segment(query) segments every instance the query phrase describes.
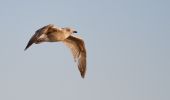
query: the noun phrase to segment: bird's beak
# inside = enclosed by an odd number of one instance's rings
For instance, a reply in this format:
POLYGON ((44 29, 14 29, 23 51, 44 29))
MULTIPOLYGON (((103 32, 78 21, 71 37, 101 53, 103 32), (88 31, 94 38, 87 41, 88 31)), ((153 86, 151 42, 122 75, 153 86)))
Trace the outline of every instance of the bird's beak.
POLYGON ((73 33, 77 33, 77 31, 73 31, 73 33))

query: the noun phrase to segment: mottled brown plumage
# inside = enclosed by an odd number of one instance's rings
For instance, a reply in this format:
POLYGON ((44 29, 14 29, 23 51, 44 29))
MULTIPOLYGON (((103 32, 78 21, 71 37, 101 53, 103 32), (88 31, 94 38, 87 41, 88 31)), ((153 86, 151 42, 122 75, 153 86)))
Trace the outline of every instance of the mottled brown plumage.
POLYGON ((55 25, 50 24, 48 25, 43 27, 36 31, 34 35, 32 36, 27 45, 25 49, 26 51, 33 43, 38 44, 42 42, 58 42, 60 41, 67 45, 66 46, 70 48, 73 55, 74 59, 78 66, 80 73, 82 77, 83 78, 84 78, 86 71, 86 52, 85 45, 83 40, 73 35, 73 33, 77 33, 78 32, 73 29, 69 28, 65 27, 67 28, 61 28, 53 26, 55 25))

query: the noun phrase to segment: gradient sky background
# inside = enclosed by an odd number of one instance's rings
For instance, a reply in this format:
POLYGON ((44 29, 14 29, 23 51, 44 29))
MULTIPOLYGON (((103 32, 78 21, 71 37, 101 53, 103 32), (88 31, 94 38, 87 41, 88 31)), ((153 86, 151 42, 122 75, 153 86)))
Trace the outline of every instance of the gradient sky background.
POLYGON ((0 29, 1 38, 0 43, 1 47, 0 60, 0 100, 170 100, 170 0, 45 0, 14 0, 1 0, 0 3, 0 22, 1 31, 0 29), (69 49, 63 43, 45 43, 38 45, 34 45, 26 51, 23 51, 27 43, 36 30, 50 23, 57 25, 61 27, 70 26, 74 28, 80 33, 76 34, 80 36, 85 40, 88 55, 87 60, 87 71, 85 79, 81 78, 78 70, 69 49))

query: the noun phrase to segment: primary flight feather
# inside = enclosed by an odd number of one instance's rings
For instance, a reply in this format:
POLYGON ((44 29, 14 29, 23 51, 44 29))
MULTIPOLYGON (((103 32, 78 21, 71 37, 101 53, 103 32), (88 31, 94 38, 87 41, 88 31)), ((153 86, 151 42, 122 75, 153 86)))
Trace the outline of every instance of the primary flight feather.
POLYGON ((26 51, 33 43, 38 44, 44 42, 62 42, 69 48, 70 48, 73 55, 74 59, 77 64, 82 78, 86 77, 85 76, 86 70, 86 51, 84 41, 80 38, 73 35, 73 33, 77 33, 77 31, 71 28, 66 27, 64 28, 57 27, 51 24, 48 25, 43 27, 37 30, 33 36, 32 36, 27 45, 25 49, 26 51))

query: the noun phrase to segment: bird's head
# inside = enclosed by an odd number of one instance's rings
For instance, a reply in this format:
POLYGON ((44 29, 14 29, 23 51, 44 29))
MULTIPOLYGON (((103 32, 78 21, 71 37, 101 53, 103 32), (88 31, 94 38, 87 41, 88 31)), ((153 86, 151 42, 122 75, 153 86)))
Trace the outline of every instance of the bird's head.
POLYGON ((73 33, 77 33, 77 31, 75 29, 67 27, 63 28, 61 28, 67 32, 73 33))

